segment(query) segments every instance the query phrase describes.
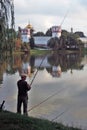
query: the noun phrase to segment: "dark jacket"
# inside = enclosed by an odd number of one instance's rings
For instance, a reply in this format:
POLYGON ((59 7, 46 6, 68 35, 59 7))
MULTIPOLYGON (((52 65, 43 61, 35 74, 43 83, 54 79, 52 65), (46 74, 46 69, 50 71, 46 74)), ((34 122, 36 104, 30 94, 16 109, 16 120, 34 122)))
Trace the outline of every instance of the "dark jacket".
POLYGON ((18 90, 18 96, 27 96, 27 90, 28 92, 31 88, 29 84, 24 80, 20 80, 17 82, 18 90))

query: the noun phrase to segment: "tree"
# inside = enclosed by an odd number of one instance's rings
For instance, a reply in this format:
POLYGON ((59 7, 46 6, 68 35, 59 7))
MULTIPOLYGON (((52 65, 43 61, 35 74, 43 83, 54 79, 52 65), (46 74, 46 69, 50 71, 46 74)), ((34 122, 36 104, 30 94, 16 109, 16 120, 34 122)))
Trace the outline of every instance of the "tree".
POLYGON ((78 31, 74 33, 80 37, 85 37, 84 33, 80 31, 78 31))
POLYGON ((7 47, 7 43, 4 43, 9 40, 9 28, 11 28, 12 30, 11 34, 12 32, 12 37, 14 40, 14 34, 13 36, 14 32, 13 30, 14 30, 14 7, 13 0, 0 0, 0 8, 1 6, 0 15, 0 34, 1 44, 0 42, 2 50, 4 48, 2 47, 7 47))
POLYGON ((42 36, 46 35, 42 32, 38 32, 33 35, 34 36, 42 36))
POLYGON ((52 36, 52 32, 51 28, 46 31, 46 36, 52 36))

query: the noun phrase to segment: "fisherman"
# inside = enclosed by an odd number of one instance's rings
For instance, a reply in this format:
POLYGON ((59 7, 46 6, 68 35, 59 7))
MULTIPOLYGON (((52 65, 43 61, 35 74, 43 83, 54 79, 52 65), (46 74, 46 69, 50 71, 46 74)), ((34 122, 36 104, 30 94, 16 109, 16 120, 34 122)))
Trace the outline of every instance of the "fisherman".
POLYGON ((21 79, 17 81, 18 90, 18 94, 17 107, 17 113, 21 113, 21 106, 23 102, 23 113, 24 115, 28 115, 27 111, 28 97, 28 92, 31 88, 31 86, 27 83, 26 79, 27 75, 25 74, 21 74, 21 79))

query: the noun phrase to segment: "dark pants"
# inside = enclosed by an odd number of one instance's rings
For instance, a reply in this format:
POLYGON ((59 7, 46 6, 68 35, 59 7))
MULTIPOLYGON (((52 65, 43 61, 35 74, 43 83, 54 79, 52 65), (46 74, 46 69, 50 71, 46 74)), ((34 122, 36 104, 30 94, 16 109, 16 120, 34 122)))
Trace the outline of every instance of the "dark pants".
POLYGON ((17 113, 21 113, 21 108, 23 102, 23 113, 24 115, 28 115, 27 110, 28 98, 27 96, 18 96, 17 109, 17 113))

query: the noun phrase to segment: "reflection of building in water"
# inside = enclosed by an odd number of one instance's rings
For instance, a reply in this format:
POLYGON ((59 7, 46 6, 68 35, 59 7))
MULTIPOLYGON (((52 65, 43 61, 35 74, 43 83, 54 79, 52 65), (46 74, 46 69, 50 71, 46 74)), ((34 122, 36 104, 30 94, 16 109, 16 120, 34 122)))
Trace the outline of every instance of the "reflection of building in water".
POLYGON ((22 58, 23 62, 21 67, 21 71, 19 71, 25 73, 29 76, 33 76, 31 75, 34 74, 35 70, 37 69, 41 70, 45 68, 46 68, 47 72, 51 74, 54 77, 60 77, 63 71, 64 72, 68 70, 66 69, 72 69, 71 72, 72 73, 75 68, 81 69, 81 64, 80 66, 81 60, 79 56, 79 54, 75 53, 77 54, 73 54, 69 53, 71 54, 57 54, 47 55, 44 60, 44 56, 31 56, 31 57, 27 59, 25 54, 23 59, 23 56, 22 58), (62 71, 61 69, 62 66, 62 71))
POLYGON ((22 68, 21 74, 22 73, 28 74, 26 75, 30 77, 31 77, 35 70, 31 65, 29 65, 28 61, 27 63, 23 63, 22 68))
POLYGON ((61 70, 61 66, 59 65, 57 66, 53 66, 52 69, 52 76, 55 77, 60 77, 62 72, 61 70))
POLYGON ((23 63, 22 66, 22 72, 20 73, 24 73, 28 75, 29 77, 31 74, 31 67, 28 62, 27 63, 23 63))
MULTIPOLYGON (((40 68, 46 68, 47 71, 54 77, 60 77, 62 72, 61 70, 61 66, 60 65, 51 65, 48 61, 49 56, 48 56, 44 59, 43 63, 42 63, 40 68)), ((35 67, 39 67, 41 62, 42 62, 43 58, 44 57, 37 57, 35 60, 35 67)), ((53 63, 55 64, 55 62, 53 63)))

